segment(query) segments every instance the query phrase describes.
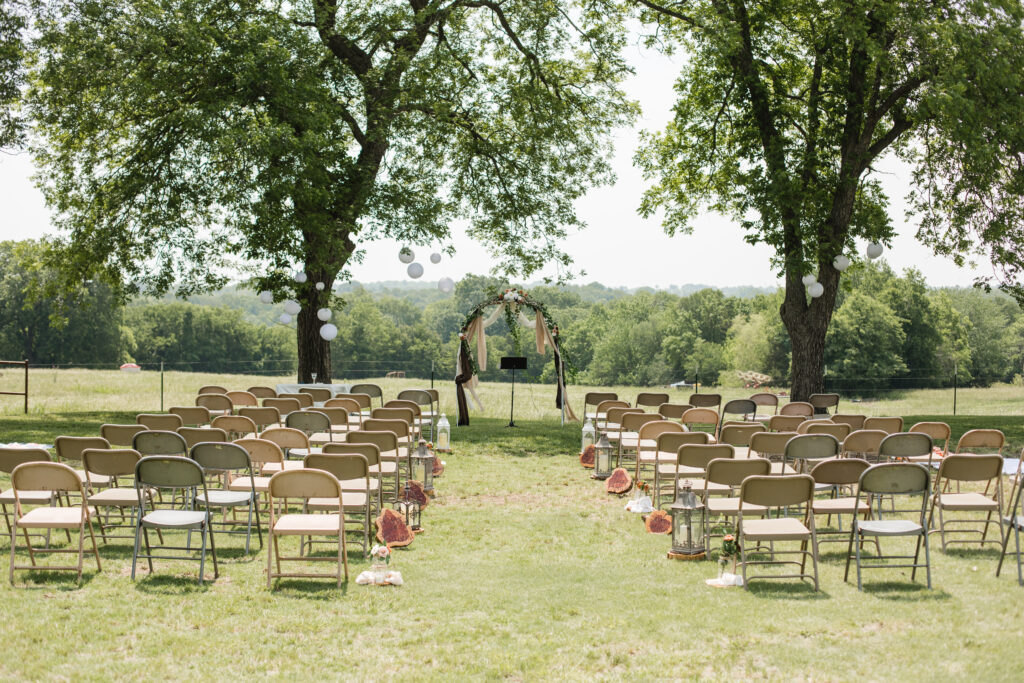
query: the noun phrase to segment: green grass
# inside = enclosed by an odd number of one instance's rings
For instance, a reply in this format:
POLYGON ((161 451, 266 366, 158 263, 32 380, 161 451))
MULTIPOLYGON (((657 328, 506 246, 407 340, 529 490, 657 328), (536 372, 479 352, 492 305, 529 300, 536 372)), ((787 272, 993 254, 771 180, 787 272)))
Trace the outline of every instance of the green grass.
MULTIPOLYGON (((1016 679, 1024 624, 1024 590, 1017 586, 1012 570, 995 579, 995 550, 941 553, 934 543, 932 592, 907 582, 904 570, 873 573, 870 590, 860 593, 842 580, 843 561, 839 544, 824 546, 820 594, 796 582, 754 585, 750 591, 708 589, 703 580, 715 574, 715 564, 667 561, 668 538, 645 533, 639 517, 623 511, 624 500, 609 495, 576 464, 579 425, 559 426, 548 386, 536 392, 538 420, 526 400, 517 430, 503 427, 502 386, 487 387, 495 407, 454 432, 454 451, 438 484, 439 499, 424 512, 425 533, 394 559, 407 584, 396 590, 350 585, 339 591, 327 581, 285 581, 272 593, 265 588, 265 550, 244 558, 239 539, 218 540, 224 557, 219 581, 201 588, 193 582, 197 565, 157 561, 157 574, 130 582, 130 542, 122 540, 101 547, 103 572, 89 565, 81 588, 68 576, 20 573, 15 588, 0 580, 0 633, 6 646, 0 669, 3 679, 240 678, 247 677, 376 679, 429 678, 593 679, 605 678, 1016 679)), ((93 397, 91 380, 49 395, 53 412, 0 416, 0 440, 51 442, 57 434, 96 434, 101 422, 130 420, 131 386, 93 397)), ((1017 417, 942 417, 937 405, 906 420, 944 419, 959 433, 971 427, 997 426, 1006 432, 1015 451, 1024 445, 1024 419, 1017 417)), ((0 537, 0 571, 7 572, 8 540, 0 537)), ((350 556, 353 576, 369 564, 354 551, 350 556)), ((894 414, 893 404, 878 404, 878 414, 894 414)), ((924 405, 911 395, 908 405, 924 405)))

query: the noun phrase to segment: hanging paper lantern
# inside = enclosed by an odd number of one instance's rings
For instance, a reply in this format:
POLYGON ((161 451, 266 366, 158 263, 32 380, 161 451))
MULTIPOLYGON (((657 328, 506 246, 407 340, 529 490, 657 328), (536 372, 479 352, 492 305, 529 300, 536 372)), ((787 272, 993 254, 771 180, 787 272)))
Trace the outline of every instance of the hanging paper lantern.
POLYGON ((337 336, 338 332, 337 328, 334 324, 328 323, 320 327, 319 333, 322 338, 327 341, 331 341, 337 336))
POLYGON ((423 266, 420 263, 416 262, 410 264, 407 269, 407 272, 410 278, 416 279, 422 276, 424 272, 423 266))
POLYGON ((812 274, 809 274, 802 277, 802 282, 807 288, 817 282, 816 276, 812 274))
POLYGON ((840 272, 844 272, 848 268, 850 264, 850 259, 846 256, 842 254, 836 256, 833 262, 833 266, 836 270, 840 272))
POLYGON ((327 308, 320 308, 317 312, 318 319, 324 322, 328 321, 332 317, 332 313, 331 309, 327 308))
POLYGON ((325 284, 322 282, 317 282, 315 286, 316 290, 321 291, 325 290, 325 284))
POLYGON ((307 274, 304 272, 296 272, 294 275, 294 281, 301 284, 307 282, 307 274))
POLYGON ((301 306, 297 302, 293 300, 288 300, 284 302, 284 309, 286 313, 293 316, 298 314, 301 310, 301 306))
POLYGON ((279 316, 279 322, 285 325, 291 324, 292 319, 291 315, 287 314, 288 313, 284 313, 279 316))
POLYGON ((442 277, 438 282, 438 288, 441 292, 446 293, 450 293, 454 290, 455 284, 451 278, 447 277, 442 277))
POLYGON ((882 244, 875 242, 868 244, 866 251, 868 258, 873 260, 876 259, 882 255, 884 249, 882 244))
POLYGON ((273 303, 273 293, 267 290, 264 290, 259 293, 258 297, 261 302, 265 304, 269 304, 273 303))
POLYGON ((813 298, 817 298, 822 296, 824 289, 821 283, 816 282, 807 287, 808 294, 813 298))
POLYGON ((431 263, 435 264, 439 264, 442 258, 439 252, 432 252, 429 258, 431 263))
POLYGON ((413 250, 408 247, 403 247, 399 253, 399 259, 402 263, 407 264, 411 263, 415 257, 413 250))

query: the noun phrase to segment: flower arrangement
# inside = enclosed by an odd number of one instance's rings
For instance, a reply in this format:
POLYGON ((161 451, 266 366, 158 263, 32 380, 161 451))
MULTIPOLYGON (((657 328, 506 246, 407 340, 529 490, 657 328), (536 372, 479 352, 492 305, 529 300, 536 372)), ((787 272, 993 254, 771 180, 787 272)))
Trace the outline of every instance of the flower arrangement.
POLYGON ((736 563, 740 553, 740 545, 733 534, 727 534, 723 537, 719 560, 719 570, 720 574, 724 572, 726 564, 731 560, 732 566, 732 572, 735 573, 736 563))
POLYGON ((637 490, 645 495, 649 495, 650 489, 650 485, 648 482, 641 480, 637 480, 634 485, 637 490))
POLYGON ((385 564, 389 564, 392 551, 388 545, 383 545, 377 544, 372 547, 370 553, 371 557, 377 562, 385 564))

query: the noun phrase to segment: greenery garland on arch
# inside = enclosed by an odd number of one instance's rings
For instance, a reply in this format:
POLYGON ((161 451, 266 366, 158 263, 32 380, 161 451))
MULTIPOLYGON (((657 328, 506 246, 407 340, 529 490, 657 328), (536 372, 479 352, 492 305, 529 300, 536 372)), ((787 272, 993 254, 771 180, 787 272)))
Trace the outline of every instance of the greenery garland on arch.
POLYGON ((491 295, 472 309, 466 316, 460 329, 455 378, 458 407, 458 425, 469 425, 469 415, 466 389, 470 390, 479 407, 480 403, 473 392, 480 369, 470 347, 471 329, 483 315, 484 310, 492 306, 503 306, 505 320, 512 335, 516 350, 520 353, 521 343, 519 335, 519 315, 525 307, 541 315, 548 334, 547 339, 553 350, 557 380, 556 407, 560 409, 565 406, 567 419, 577 420, 570 407, 565 392, 566 368, 569 364, 561 349, 561 338, 558 326, 552 318, 544 303, 531 298, 525 290, 509 288, 491 295))

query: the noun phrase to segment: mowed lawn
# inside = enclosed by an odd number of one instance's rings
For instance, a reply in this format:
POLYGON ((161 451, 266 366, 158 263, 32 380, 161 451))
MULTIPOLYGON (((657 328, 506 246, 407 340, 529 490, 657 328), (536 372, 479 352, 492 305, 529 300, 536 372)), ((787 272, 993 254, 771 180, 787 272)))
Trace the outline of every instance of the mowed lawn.
MULTIPOLYGON (((454 451, 438 484, 439 498, 423 514, 427 531, 393 560, 407 582, 401 588, 335 587, 328 581, 282 581, 275 592, 265 588, 265 549, 244 557, 240 539, 219 540, 222 578, 201 588, 194 581, 197 564, 157 561, 156 574, 130 581, 130 541, 118 540, 101 547, 102 573, 87 561, 82 587, 70 576, 20 572, 14 588, 0 581, 4 657, 0 657, 0 676, 6 679, 221 678, 445 679, 473 677, 525 679, 658 678, 959 679, 1020 677, 1024 590, 1017 586, 1013 564, 995 579, 996 550, 942 552, 933 540, 933 590, 909 583, 906 569, 872 573, 864 593, 843 581, 843 545, 823 545, 820 594, 797 582, 755 583, 750 591, 709 589, 703 579, 716 575, 715 563, 667 561, 668 537, 646 534, 639 517, 623 511, 625 500, 608 495, 577 464, 579 425, 559 426, 549 387, 537 388, 537 416, 526 401, 516 429, 506 428, 504 386, 487 386, 488 415, 454 431, 454 451)), ((95 407, 86 385, 63 396, 65 410, 0 417, 0 441, 52 441, 57 434, 97 434, 100 423, 131 421, 136 411, 95 407)), ((1002 427, 1017 451, 1024 443, 1024 418, 1008 416, 946 418, 958 433, 975 426, 1002 427)), ((350 555, 352 576, 370 565, 354 550, 350 555)), ((0 571, 7 572, 8 541, 0 537, 0 571)))

